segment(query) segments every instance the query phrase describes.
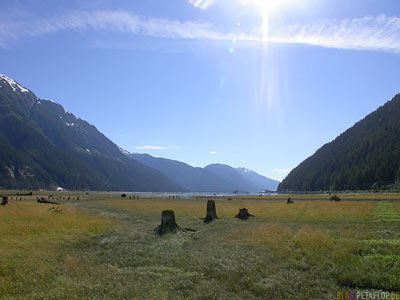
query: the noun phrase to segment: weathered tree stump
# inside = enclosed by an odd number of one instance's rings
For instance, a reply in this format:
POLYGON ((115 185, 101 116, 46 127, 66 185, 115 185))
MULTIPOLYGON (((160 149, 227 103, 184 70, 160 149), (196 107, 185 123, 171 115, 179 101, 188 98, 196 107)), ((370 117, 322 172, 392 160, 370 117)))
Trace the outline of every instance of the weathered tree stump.
POLYGON ((252 217, 254 216, 249 213, 248 214, 248 209, 244 208, 243 209, 239 209, 239 213, 234 217, 241 219, 242 220, 246 220, 250 217, 252 217))
POLYGON ((161 223, 158 227, 157 229, 157 233, 161 235, 169 233, 176 233, 182 229, 177 225, 174 211, 170 210, 167 210, 162 212, 161 219, 161 223))
POLYGON ((197 232, 196 230, 185 228, 180 227, 176 222, 175 215, 174 211, 170 210, 167 210, 162 212, 161 217, 161 223, 156 229, 156 233, 160 234, 158 235, 163 235, 169 233, 173 233, 175 234, 179 232, 197 232))
POLYGON ((295 202, 289 197, 287 201, 287 204, 292 204, 295 202))
POLYGON ((4 196, 1 197, 2 199, 1 205, 3 206, 8 204, 8 197, 4 196))
POLYGON ((46 200, 46 199, 42 197, 36 201, 38 202, 36 203, 47 204, 53 204, 60 205, 59 203, 46 200))
POLYGON ((204 223, 206 223, 207 224, 216 219, 218 219, 216 212, 216 209, 215 200, 208 200, 207 205, 206 218, 205 216, 204 223))

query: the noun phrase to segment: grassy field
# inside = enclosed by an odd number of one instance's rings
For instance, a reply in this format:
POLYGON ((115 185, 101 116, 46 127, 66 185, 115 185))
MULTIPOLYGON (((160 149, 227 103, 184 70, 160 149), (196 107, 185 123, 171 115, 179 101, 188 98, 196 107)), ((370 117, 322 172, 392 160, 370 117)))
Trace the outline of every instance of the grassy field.
POLYGON ((337 292, 354 291, 400 291, 400 202, 380 194, 377 202, 362 195, 352 201, 333 202, 314 199, 291 197, 297 201, 289 206, 282 200, 257 201, 249 199, 217 200, 217 212, 219 219, 209 224, 202 223, 206 208, 206 200, 145 198, 121 200, 120 195, 100 194, 80 194, 80 201, 63 201, 64 193, 60 213, 50 209, 55 205, 41 205, 33 202, 34 196, 25 200, 12 200, 9 206, 0 207, 0 299, 329 299, 336 298, 337 292), (161 212, 166 209, 174 209, 179 226, 198 230, 194 233, 182 233, 160 237, 154 234, 154 229, 159 225, 161 212), (255 217, 246 221, 235 219, 234 215, 245 206, 255 217))

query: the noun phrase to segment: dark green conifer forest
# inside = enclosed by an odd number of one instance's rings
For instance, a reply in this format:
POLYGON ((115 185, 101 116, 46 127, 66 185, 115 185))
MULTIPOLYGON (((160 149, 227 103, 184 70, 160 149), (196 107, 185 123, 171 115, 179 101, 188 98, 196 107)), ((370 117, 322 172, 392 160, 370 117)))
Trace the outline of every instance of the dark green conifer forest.
POLYGON ((308 191, 331 190, 355 190, 388 189, 400 189, 400 93, 394 98, 343 133, 330 143, 324 145, 313 155, 305 160, 288 175, 279 186, 279 191, 308 191))

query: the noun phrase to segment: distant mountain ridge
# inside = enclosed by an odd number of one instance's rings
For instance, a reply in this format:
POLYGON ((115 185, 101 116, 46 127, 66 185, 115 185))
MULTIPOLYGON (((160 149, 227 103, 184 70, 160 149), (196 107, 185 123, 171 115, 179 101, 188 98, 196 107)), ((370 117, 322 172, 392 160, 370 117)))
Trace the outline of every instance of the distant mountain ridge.
POLYGON ((260 175, 252 171, 242 168, 233 168, 227 165, 217 164, 210 165, 203 168, 194 167, 179 161, 162 158, 157 158, 147 154, 131 153, 128 156, 150 167, 158 170, 179 185, 193 192, 232 192, 236 190, 243 192, 260 192, 264 190, 276 190, 279 182, 260 175))
POLYGON ((258 185, 258 186, 262 186, 265 187, 264 190, 275 191, 276 191, 280 182, 276 180, 263 176, 253 171, 246 168, 240 167, 239 168, 235 168, 239 173, 250 181, 258 185))
POLYGON ((132 154, 120 148, 100 132, 96 127, 66 111, 63 106, 52 100, 40 99, 28 89, 5 75, 0 75, 0 188, 19 189, 54 189, 58 187, 73 190, 134 191, 161 192, 232 192, 236 190, 244 192, 259 192, 265 190, 276 190, 279 182, 267 178, 244 168, 235 168, 220 164, 210 165, 204 168, 195 168, 182 162, 153 157, 146 154, 132 154))
POLYGON ((60 104, 50 100, 39 99, 29 90, 5 75, 0 75, 0 187, 7 188, 27 188, 32 189, 61 187, 69 189, 83 189, 113 191, 144 191, 177 192, 186 190, 173 182, 160 172, 126 157, 119 147, 98 131, 96 127, 66 111, 60 104))
POLYGON ((327 190, 357 190, 380 189, 400 189, 400 94, 397 94, 394 98, 344 132, 333 141, 323 146, 310 157, 305 160, 286 177, 279 186, 279 191, 304 191, 327 190))

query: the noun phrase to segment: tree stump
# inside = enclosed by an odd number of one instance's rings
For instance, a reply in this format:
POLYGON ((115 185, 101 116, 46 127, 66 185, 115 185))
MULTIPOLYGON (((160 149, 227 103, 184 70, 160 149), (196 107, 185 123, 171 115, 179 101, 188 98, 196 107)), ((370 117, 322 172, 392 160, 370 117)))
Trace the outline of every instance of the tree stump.
POLYGON ((1 197, 2 199, 1 205, 3 206, 8 204, 8 197, 4 196, 1 197))
POLYGON ((289 197, 287 201, 287 204, 292 204, 295 202, 289 197))
POLYGON ((205 216, 204 223, 206 223, 207 224, 216 219, 218 219, 216 212, 216 209, 215 200, 208 200, 207 205, 206 218, 205 216))
POLYGON ((160 234, 158 235, 163 235, 169 233, 173 233, 175 234, 179 232, 197 232, 196 230, 188 228, 183 228, 181 227, 176 223, 174 211, 170 210, 167 210, 162 212, 161 217, 161 223, 156 229, 156 233, 160 234))
POLYGON ((176 233, 182 229, 177 225, 175 218, 175 214, 174 211, 170 210, 166 210, 162 212, 161 219, 161 224, 158 226, 157 231, 158 234, 163 235, 169 233, 176 233))
POLYGON ((248 209, 244 208, 243 209, 239 209, 239 213, 234 217, 241 219, 242 220, 246 220, 250 217, 252 217, 254 216, 248 213, 248 209))

